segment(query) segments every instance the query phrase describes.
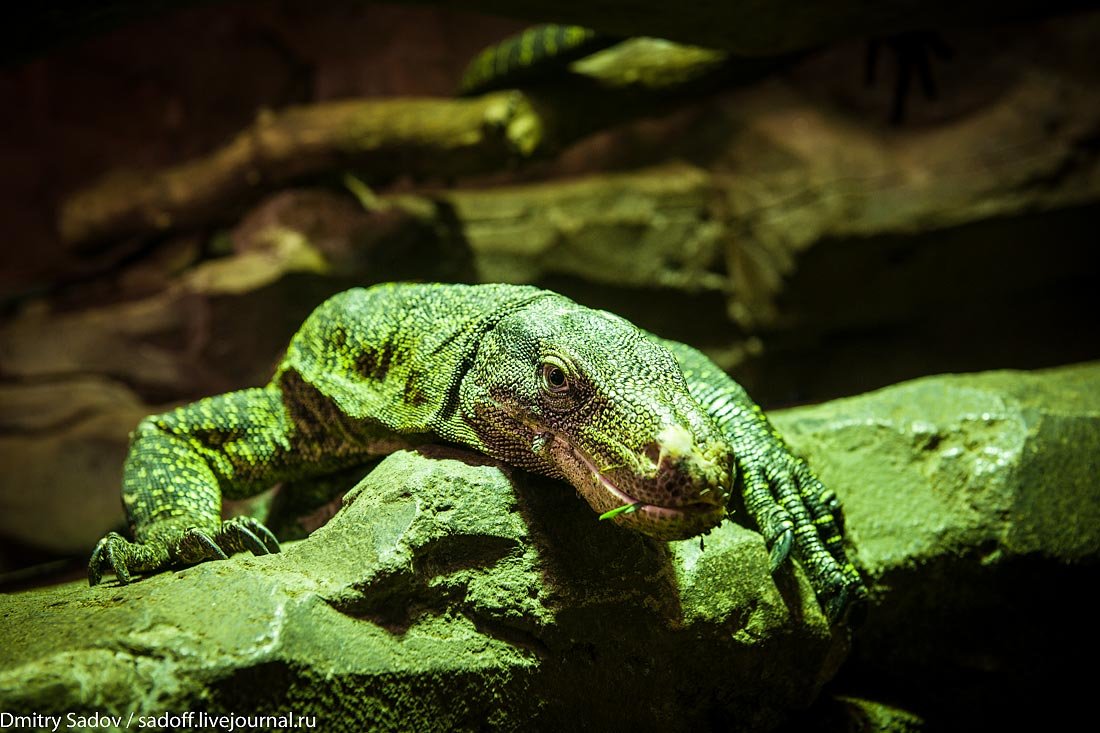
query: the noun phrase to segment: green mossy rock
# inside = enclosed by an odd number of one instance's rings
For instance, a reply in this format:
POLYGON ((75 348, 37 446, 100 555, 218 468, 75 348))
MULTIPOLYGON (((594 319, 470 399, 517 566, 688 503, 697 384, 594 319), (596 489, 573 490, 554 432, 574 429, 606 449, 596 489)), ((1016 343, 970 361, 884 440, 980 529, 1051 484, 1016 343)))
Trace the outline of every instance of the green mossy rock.
MULTIPOLYGON (((760 536, 729 522, 700 542, 659 543, 598 519, 565 485, 510 471, 469 453, 432 447, 388 457, 348 495, 343 510, 327 525, 275 557, 241 556, 149 578, 128 587, 65 585, 0 597, 0 711, 158 715, 187 711, 314 715, 327 730, 499 730, 567 728, 667 730, 770 730, 812 702, 846 657, 847 635, 830 630, 797 567, 770 577, 760 536)), ((1100 446, 1100 363, 1040 372, 1000 372, 923 379, 854 398, 777 414, 774 422, 845 502, 849 540, 872 588, 873 600, 838 684, 863 713, 831 715, 819 704, 791 723, 832 731, 872 717, 883 731, 989 724, 1083 706, 1071 672, 1096 652, 1088 604, 1072 602, 1074 590, 1094 587, 1100 542, 1100 496, 1095 475, 1100 446), (873 700, 905 700, 899 714, 873 700)))
POLYGON ((792 709, 807 706, 839 665, 847 646, 844 633, 832 635, 800 570, 770 577, 760 536, 729 523, 700 542, 661 543, 599 520, 565 485, 514 474, 467 452, 428 448, 419 453, 399 452, 384 461, 345 498, 345 507, 329 524, 277 556, 232 558, 146 579, 127 587, 67 585, 0 598, 0 709, 58 714, 72 711, 151 714, 191 710, 310 714, 327 730, 445 730, 559 728, 583 720, 600 728, 627 726, 683 730, 719 725, 758 729, 774 727, 792 709))
POLYGON ((844 502, 848 537, 874 598, 845 671, 852 686, 903 700, 937 729, 986 729, 1036 723, 1046 730, 1075 715, 1091 715, 1082 669, 1092 668, 1100 648, 1095 631, 1095 607, 1081 600, 1100 578, 1100 362, 1034 372, 1004 371, 923 378, 857 397, 780 413, 774 422, 795 449, 805 455, 844 502))

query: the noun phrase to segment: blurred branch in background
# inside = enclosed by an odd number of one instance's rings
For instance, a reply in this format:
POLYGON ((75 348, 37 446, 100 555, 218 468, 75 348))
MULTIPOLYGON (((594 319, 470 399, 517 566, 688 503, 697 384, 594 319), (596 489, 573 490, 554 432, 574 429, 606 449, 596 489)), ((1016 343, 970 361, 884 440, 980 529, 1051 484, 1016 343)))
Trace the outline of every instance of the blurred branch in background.
MULTIPOLYGON (((674 97, 696 92, 721 77, 725 55, 673 44, 661 44, 655 64, 650 56, 651 74, 642 66, 606 64, 586 76, 577 75, 546 90, 497 92, 470 99, 377 99, 334 102, 261 113, 252 125, 219 150, 181 165, 147 173, 116 173, 100 183, 73 195, 62 206, 59 224, 63 241, 79 249, 136 236, 224 221, 246 203, 273 188, 346 168, 356 169, 374 185, 400 178, 437 181, 507 170, 524 161, 547 156, 593 132, 643 113, 654 113, 674 97)), ((739 72, 757 75, 766 65, 749 64, 739 72)))
MULTIPOLYGON (((1100 101, 1089 84, 1038 66, 1015 77, 991 101, 949 124, 884 132, 880 125, 832 113, 808 92, 776 80, 710 98, 643 145, 656 166, 630 173, 527 185, 439 189, 423 194, 379 195, 367 206, 397 207, 426 231, 440 231, 440 217, 452 217, 448 248, 473 255, 476 265, 467 275, 481 281, 530 282, 561 273, 608 285, 714 291, 728 297, 728 314, 745 328, 775 328, 781 317, 777 302, 806 252, 825 243, 942 230, 995 217, 1080 205, 1100 199, 1100 158, 1093 143, 1100 134, 1100 101)), ((598 130, 667 105, 677 92, 719 77, 717 58, 675 44, 666 56, 686 61, 691 74, 621 78, 630 65, 606 65, 603 79, 582 76, 540 92, 498 92, 470 100, 368 100, 317 105, 264 115, 223 149, 184 164, 146 174, 117 175, 73 195, 62 208, 61 229, 68 245, 82 249, 224 224, 274 189, 351 169, 369 188, 401 177, 430 182, 491 173, 555 153, 598 130)), ((830 317, 866 322, 871 314, 841 292, 831 301, 830 317)), ((946 289, 908 288, 919 301, 940 296, 946 289)), ((787 309, 788 326, 810 317, 787 309)))

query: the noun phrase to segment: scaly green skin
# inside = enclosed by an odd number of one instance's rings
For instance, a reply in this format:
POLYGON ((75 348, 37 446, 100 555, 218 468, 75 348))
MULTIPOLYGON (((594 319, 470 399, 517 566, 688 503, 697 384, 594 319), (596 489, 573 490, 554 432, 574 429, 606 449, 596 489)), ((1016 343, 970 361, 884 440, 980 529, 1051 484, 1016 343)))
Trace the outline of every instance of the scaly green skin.
POLYGON ((792 547, 833 619, 865 591, 841 544, 838 502, 801 460, 792 455, 746 392, 699 351, 647 334, 616 315, 583 307, 555 293, 522 285, 386 285, 339 293, 320 306, 296 334, 270 385, 208 398, 143 421, 135 431, 124 471, 123 497, 136 542, 111 532, 95 547, 88 577, 94 586, 109 569, 127 583, 133 573, 150 573, 246 550, 259 554, 279 551, 276 539, 254 518, 220 519, 220 498, 252 496, 274 484, 327 474, 403 448, 438 439, 467 446, 513 465, 570 482, 599 514, 637 503, 634 511, 616 514, 613 521, 665 540, 704 534, 722 521, 735 490, 770 546, 773 569, 781 564, 792 547))
POLYGON ((459 85, 459 95, 472 95, 518 85, 545 75, 552 69, 559 69, 569 62, 585 57, 619 42, 619 39, 577 26, 546 24, 529 28, 480 52, 466 68, 459 85))

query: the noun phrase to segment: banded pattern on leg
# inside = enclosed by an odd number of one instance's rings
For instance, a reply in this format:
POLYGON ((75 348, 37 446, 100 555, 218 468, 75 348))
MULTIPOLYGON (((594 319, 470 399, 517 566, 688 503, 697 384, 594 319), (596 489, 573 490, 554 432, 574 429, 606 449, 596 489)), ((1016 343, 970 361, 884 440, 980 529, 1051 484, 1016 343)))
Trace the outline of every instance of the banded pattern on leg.
MULTIPOLYGON (((97 544, 89 564, 89 583, 96 585, 106 571, 113 571, 122 583, 129 582, 133 573, 153 572, 175 565, 187 565, 213 559, 223 559, 234 552, 249 551, 258 555, 280 551, 277 539, 262 523, 248 516, 221 520, 221 496, 240 497, 254 495, 277 482, 332 469, 334 462, 360 460, 353 448, 333 452, 337 459, 303 464, 297 453, 301 439, 291 413, 303 411, 293 396, 287 401, 278 385, 217 395, 142 421, 132 436, 130 454, 124 467, 122 496, 134 533, 133 543, 115 532, 107 535, 97 544)), ((324 448, 310 436, 309 445, 316 451, 324 448)), ((332 421, 323 426, 332 429, 332 421)))

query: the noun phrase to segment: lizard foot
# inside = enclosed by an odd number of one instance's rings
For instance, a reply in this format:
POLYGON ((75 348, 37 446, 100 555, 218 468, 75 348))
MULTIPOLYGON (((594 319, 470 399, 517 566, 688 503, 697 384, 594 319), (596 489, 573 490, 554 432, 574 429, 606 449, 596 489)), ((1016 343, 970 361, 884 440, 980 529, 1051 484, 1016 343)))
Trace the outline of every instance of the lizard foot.
POLYGON ((190 565, 209 560, 226 559, 231 552, 249 551, 258 556, 280 552, 277 538, 260 522, 250 517, 240 516, 223 521, 215 532, 198 527, 181 527, 171 524, 160 532, 153 530, 146 542, 132 542, 115 532, 110 532, 96 545, 89 562, 89 585, 98 585, 106 571, 112 571, 123 585, 131 582, 133 573, 155 573, 176 565, 190 565))
POLYGON ((113 571, 121 584, 127 584, 132 581, 131 572, 155 572, 169 565, 169 555, 167 547, 162 543, 132 543, 116 532, 110 532, 96 544, 89 562, 88 571, 89 585, 94 586, 98 584, 106 571, 113 571))
POLYGON ((866 593, 862 580, 844 552, 840 524, 842 520, 839 501, 834 493, 825 487, 804 461, 784 451, 772 456, 759 467, 746 472, 744 478, 745 508, 757 523, 769 548, 770 566, 773 573, 781 566, 792 549, 803 566, 831 622, 853 617, 852 610, 863 603, 866 593))
POLYGON ((228 555, 237 552, 248 551, 255 555, 277 554, 280 550, 277 539, 262 523, 253 518, 245 516, 237 516, 222 522, 217 531, 212 532, 196 527, 190 527, 185 530, 172 551, 173 559, 184 564, 195 564, 209 560, 226 559, 228 555))

